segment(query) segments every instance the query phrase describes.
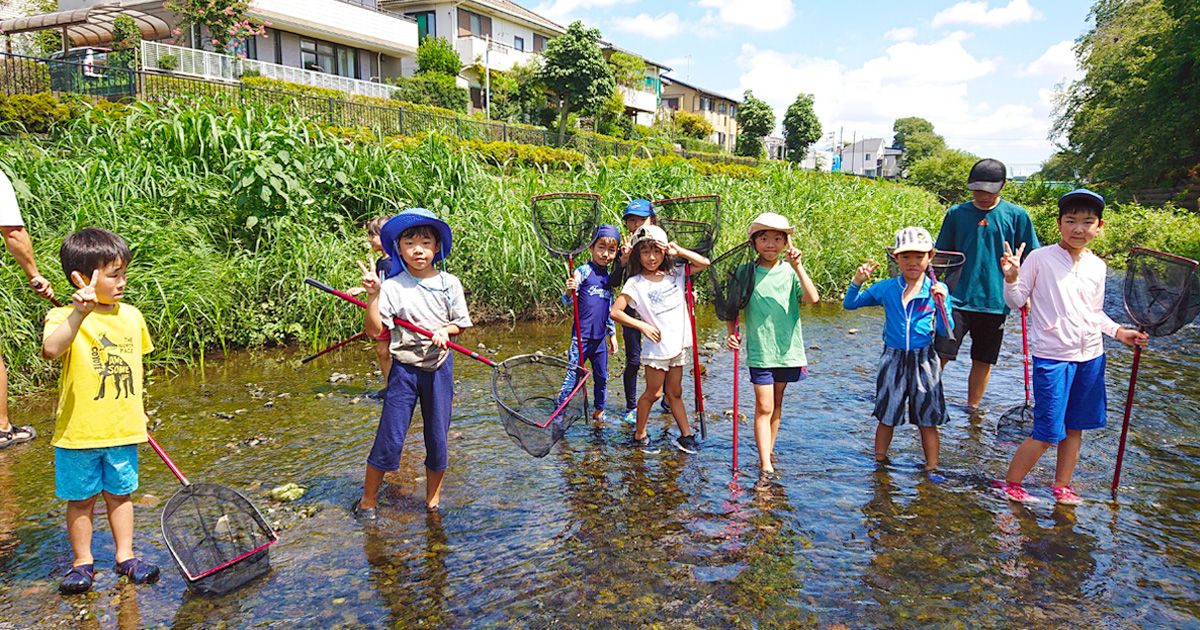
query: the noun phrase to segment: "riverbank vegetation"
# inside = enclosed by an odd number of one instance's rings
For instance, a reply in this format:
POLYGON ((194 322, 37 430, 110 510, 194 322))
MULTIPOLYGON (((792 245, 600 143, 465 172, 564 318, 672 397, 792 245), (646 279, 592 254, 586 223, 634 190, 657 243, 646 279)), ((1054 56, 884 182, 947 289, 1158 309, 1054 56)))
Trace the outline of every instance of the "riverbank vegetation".
MULTIPOLYGON (((783 213, 799 226, 797 241, 822 295, 837 298, 857 264, 867 257, 879 259, 898 227, 920 224, 936 231, 943 208, 932 194, 909 186, 778 166, 706 172, 683 158, 574 159, 556 166, 498 159, 498 155, 435 135, 387 140, 326 129, 276 108, 249 108, 225 113, 190 102, 189 107, 142 105, 94 108, 54 126, 47 135, 13 135, 0 140, 0 166, 13 178, 37 251, 39 265, 64 299, 72 291, 60 271, 56 251, 66 233, 91 224, 115 230, 129 240, 134 254, 127 299, 145 312, 158 349, 152 358, 159 364, 202 357, 205 350, 296 342, 315 344, 354 333, 362 324, 356 309, 305 287, 303 278, 312 276, 343 287, 357 282, 356 260, 368 257, 363 224, 368 217, 421 205, 447 218, 457 233, 447 268, 462 279, 478 321, 559 315, 563 264, 540 248, 529 220, 528 197, 555 190, 589 190, 603 195, 605 221, 615 223, 628 199, 719 193, 724 201, 719 251, 741 239, 752 216, 767 210, 783 213)), ((45 384, 52 367, 37 356, 46 304, 26 289, 16 265, 5 263, 0 278, 0 304, 7 324, 0 340, 17 391, 45 384)), ((1109 233, 1097 246, 1115 253, 1130 244, 1165 244, 1178 253, 1200 255, 1200 221, 1193 215, 1135 208, 1108 213, 1109 233)), ((1050 210, 1034 210, 1043 236, 1053 241, 1053 216, 1050 210)))

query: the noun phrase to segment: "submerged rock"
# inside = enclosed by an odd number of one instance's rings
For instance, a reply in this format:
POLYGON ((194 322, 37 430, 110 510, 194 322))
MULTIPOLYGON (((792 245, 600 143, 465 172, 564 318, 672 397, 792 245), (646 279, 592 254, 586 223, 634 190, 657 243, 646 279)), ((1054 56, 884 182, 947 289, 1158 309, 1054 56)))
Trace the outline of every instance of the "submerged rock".
POLYGON ((273 499, 284 502, 291 501, 301 498, 306 493, 307 489, 295 483, 287 483, 274 488, 269 492, 269 496, 273 499))

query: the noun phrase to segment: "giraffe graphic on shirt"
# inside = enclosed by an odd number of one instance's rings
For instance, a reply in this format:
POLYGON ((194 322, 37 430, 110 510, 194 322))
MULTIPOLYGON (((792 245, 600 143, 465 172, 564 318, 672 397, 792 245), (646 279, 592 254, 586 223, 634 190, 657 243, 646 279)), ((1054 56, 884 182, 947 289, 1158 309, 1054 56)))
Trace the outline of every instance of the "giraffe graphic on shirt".
POLYGON ((127 362, 111 350, 120 346, 110 341, 106 335, 101 335, 100 344, 103 348, 92 347, 92 359, 93 367, 100 375, 100 384, 99 391, 93 400, 99 400, 105 397, 107 377, 112 376, 115 393, 115 398, 120 399, 123 390, 127 398, 134 395, 133 371, 127 362))

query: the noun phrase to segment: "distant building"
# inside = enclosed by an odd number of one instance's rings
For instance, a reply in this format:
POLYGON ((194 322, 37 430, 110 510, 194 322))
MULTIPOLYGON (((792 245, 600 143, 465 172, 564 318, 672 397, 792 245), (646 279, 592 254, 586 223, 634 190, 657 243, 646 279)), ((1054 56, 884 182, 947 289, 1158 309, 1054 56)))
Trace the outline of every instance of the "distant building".
POLYGON ((700 87, 663 75, 662 80, 662 91, 660 109, 665 116, 677 111, 699 114, 712 124, 714 131, 708 140, 718 145, 723 151, 733 153, 739 131, 736 119, 737 111, 740 101, 700 87))
POLYGON ((839 171, 867 177, 892 179, 900 176, 897 162, 902 150, 887 146, 882 138, 867 138, 842 147, 836 154, 835 163, 840 165, 839 171))
POLYGON ((763 138, 764 147, 766 151, 767 159, 776 160, 785 160, 785 142, 784 138, 776 136, 768 136, 763 138))

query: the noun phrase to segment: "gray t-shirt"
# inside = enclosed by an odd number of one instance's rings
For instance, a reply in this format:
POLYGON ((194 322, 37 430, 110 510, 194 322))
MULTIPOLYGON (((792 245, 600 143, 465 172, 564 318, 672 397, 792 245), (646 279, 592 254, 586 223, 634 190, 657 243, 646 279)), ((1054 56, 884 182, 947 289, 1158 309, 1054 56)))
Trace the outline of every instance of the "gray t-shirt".
POLYGON ((429 338, 395 324, 392 318, 399 318, 432 332, 452 324, 464 329, 472 326, 465 300, 462 284, 455 276, 441 271, 429 278, 417 279, 405 271, 384 281, 380 291, 380 313, 383 325, 391 330, 390 351, 395 360, 429 371, 435 370, 443 364, 450 350, 437 348, 429 338))

